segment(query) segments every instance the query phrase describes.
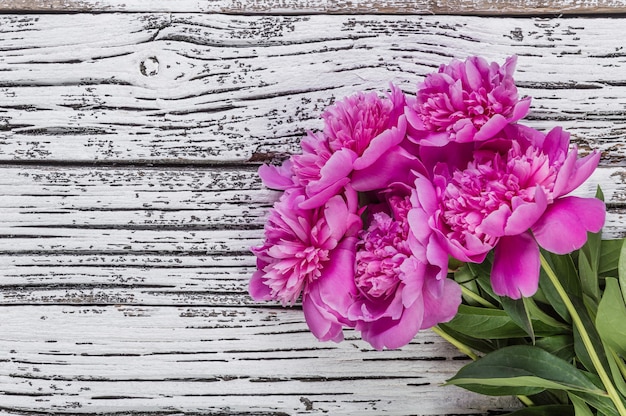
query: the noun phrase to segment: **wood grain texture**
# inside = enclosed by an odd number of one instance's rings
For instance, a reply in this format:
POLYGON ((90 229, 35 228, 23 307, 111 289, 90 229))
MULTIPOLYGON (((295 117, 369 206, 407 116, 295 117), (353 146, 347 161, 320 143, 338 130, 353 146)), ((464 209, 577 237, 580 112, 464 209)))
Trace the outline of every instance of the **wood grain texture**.
POLYGON ((528 124, 546 130, 558 123, 573 133, 582 148, 601 148, 606 162, 623 158, 622 139, 625 129, 626 82, 623 58, 623 20, 610 18, 500 19, 451 16, 254 16, 135 14, 101 14, 97 15, 48 15, 0 16, 0 98, 3 107, 0 116, 0 161, 120 162, 131 163, 237 163, 267 160, 278 154, 295 151, 300 138, 306 130, 320 128, 320 113, 328 103, 362 89, 384 91, 392 81, 411 94, 422 77, 453 57, 480 54, 499 62, 512 53, 519 56, 517 79, 521 93, 534 96, 528 124))
MULTIPOLYGON (((529 124, 545 130, 559 124, 571 131, 583 153, 594 147, 603 150, 602 166, 577 194, 590 196, 601 183, 610 209, 605 236, 623 236, 626 195, 624 145, 626 90, 622 18, 487 18, 454 16, 296 15, 303 11, 333 13, 335 3, 280 3, 245 2, 220 11, 282 13, 254 16, 170 13, 215 11, 226 2, 174 2, 46 2, 60 11, 144 11, 149 7, 166 13, 24 14, 0 15, 0 414, 146 415, 185 414, 236 415, 495 415, 517 406, 511 399, 493 399, 438 385, 465 363, 457 351, 426 330, 402 350, 375 352, 351 330, 343 344, 320 343, 308 332, 300 309, 253 302, 247 294, 247 283, 256 263, 248 248, 261 242, 265 217, 277 194, 262 187, 255 172, 260 162, 278 160, 297 150, 303 132, 320 127, 319 113, 334 100, 361 89, 385 89, 391 80, 410 93, 423 76, 451 58, 477 53, 498 61, 513 53, 519 54, 518 79, 521 93, 534 96, 529 124)), ((401 2, 355 3, 349 11, 381 12, 387 4, 400 13, 401 2)), ((44 2, 22 2, 22 8, 44 6, 44 2)), ((18 7, 14 0, 0 7, 18 7)))
POLYGON ((0 11, 13 12, 17 11, 28 12, 162 12, 257 14, 310 14, 315 13, 338 14, 427 14, 514 15, 555 15, 573 13, 579 14, 622 13, 626 10, 626 3, 622 0, 461 0, 380 0, 376 1, 366 0, 345 1, 341 0, 178 0, 132 0, 128 1, 112 0, 4 0, 0 5, 0 11))

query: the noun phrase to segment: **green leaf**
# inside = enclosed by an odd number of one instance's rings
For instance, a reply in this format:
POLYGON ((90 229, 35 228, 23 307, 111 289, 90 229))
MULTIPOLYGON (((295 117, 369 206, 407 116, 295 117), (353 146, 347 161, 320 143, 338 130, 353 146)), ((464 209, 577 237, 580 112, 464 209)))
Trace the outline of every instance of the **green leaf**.
MULTIPOLYGON (((602 235, 601 231, 596 233, 587 232, 587 241, 579 251, 578 263, 579 267, 579 274, 583 293, 597 301, 600 296, 600 290, 598 282, 598 272, 600 260, 602 235)), ((604 201, 604 196, 599 186, 597 187, 596 198, 604 201)))
POLYGON ((626 382, 624 379, 624 374, 620 368, 620 367, 624 367, 624 362, 610 347, 606 346, 605 350, 607 357, 608 362, 611 370, 613 382, 614 382, 615 386, 624 397, 626 397, 626 382))
POLYGON ((618 276, 618 271, 619 261, 621 250, 625 240, 623 239, 616 239, 612 240, 601 240, 601 247, 598 270, 598 273, 603 276, 618 276))
POLYGON ((529 312, 525 305, 526 301, 526 298, 517 299, 517 300, 504 296, 500 298, 503 309, 516 324, 525 331, 527 335, 531 338, 533 343, 535 343, 535 335, 529 312))
MULTIPOLYGON (((456 316, 446 324, 442 324, 442 327, 451 329, 457 332, 474 338, 493 339, 525 338, 528 333, 518 326, 504 310, 460 305, 456 316)), ((533 325, 535 332, 538 336, 546 336, 559 334, 565 332, 561 329, 546 325, 539 321, 534 321, 533 325)))
POLYGON ((618 265, 618 269, 619 281, 622 292, 622 296, 626 299, 626 240, 625 238, 620 251, 620 255, 618 265))
POLYGON ((571 362, 575 356, 573 335, 554 335, 556 336, 545 337, 538 340, 535 345, 560 358, 567 362, 571 362))
POLYGON ((604 394, 585 374, 569 363, 535 346, 523 345, 516 345, 500 349, 486 355, 480 359, 463 367, 448 383, 456 385, 478 393, 494 395, 504 395, 508 394, 525 395, 533 394, 546 389, 557 389, 571 391, 579 391, 594 394, 604 394))
POLYGON ((507 416, 553 416, 557 415, 562 416, 577 416, 579 415, 574 413, 574 408, 569 405, 546 405, 542 406, 537 406, 527 407, 513 412, 508 414, 507 416))
POLYGON ((586 392, 573 391, 569 392, 570 396, 574 396, 578 397, 591 406, 598 410, 598 414, 602 413, 608 416, 620 416, 615 406, 609 397, 602 395, 586 393, 586 392))
POLYGON ((597 330, 601 339, 618 353, 626 358, 626 306, 617 279, 607 277, 605 290, 599 305, 595 322, 597 330))
POLYGON ((600 292, 598 280, 598 271, 600 259, 601 245, 601 231, 597 233, 587 232, 587 241, 579 251, 578 263, 580 280, 583 293, 588 295, 593 299, 598 300, 600 296, 600 292))
MULTIPOLYGON (((588 335, 591 341, 593 348, 596 352, 604 369, 608 372, 609 368, 603 345, 600 337, 584 303, 579 298, 573 297, 569 297, 577 312, 583 325, 585 331, 588 335)), ((588 351, 584 344, 578 327, 574 324, 573 328, 575 353, 577 357, 584 366, 591 372, 597 373, 597 369, 594 366, 588 351)))
POLYGON ((573 405, 575 412, 575 416, 594 416, 592 411, 589 408, 586 402, 580 398, 570 393, 569 397, 573 405))
POLYGON ((535 295, 531 298, 524 298, 525 306, 529 313, 532 320, 540 321, 546 325, 551 326, 555 328, 559 328, 568 332, 571 332, 571 325, 562 322, 549 315, 540 308, 535 301, 535 295))
MULTIPOLYGON (((573 261, 570 255, 558 255, 548 252, 543 251, 544 257, 556 274, 561 284, 569 294, 576 296, 581 296, 582 292, 580 285, 579 278, 573 261)), ((571 318, 566 306, 563 302, 556 289, 542 268, 540 274, 539 286, 542 292, 552 307, 566 322, 571 323, 571 318)))

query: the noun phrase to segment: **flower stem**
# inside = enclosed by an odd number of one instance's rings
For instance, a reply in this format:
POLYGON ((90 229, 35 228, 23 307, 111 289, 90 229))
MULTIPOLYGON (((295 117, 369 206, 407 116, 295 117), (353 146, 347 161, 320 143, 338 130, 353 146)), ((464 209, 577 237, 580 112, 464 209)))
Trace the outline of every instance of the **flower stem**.
POLYGON ((430 329, 438 335, 457 348, 461 352, 469 357, 474 361, 478 359, 478 356, 466 345, 456 339, 445 332, 437 326, 435 326, 430 329))
POLYGON ((610 398, 613 402, 620 416, 626 416, 626 408, 620 397, 609 376, 606 372, 595 349, 594 348, 590 337, 584 327, 582 320, 570 298, 553 270, 541 253, 540 258, 541 264, 550 280, 558 292, 572 318, 573 323, 577 327, 584 345, 588 352, 592 362, 602 382, 605 387, 610 398))
POLYGON ((474 292, 462 285, 460 285, 463 295, 464 295, 473 300, 477 302, 483 306, 491 309, 495 309, 497 307, 491 303, 490 302, 474 292))

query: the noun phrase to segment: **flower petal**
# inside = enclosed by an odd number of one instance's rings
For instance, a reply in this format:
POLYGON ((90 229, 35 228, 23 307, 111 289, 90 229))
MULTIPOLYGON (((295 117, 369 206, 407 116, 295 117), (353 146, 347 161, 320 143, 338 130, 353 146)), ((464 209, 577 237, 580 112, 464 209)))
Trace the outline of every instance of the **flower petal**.
POLYGON ((587 239, 587 231, 598 232, 603 226, 605 218, 605 206, 602 201, 594 198, 583 198, 570 196, 556 200, 546 211, 537 223, 532 227, 532 231, 539 245, 548 251, 558 254, 564 254, 569 253, 583 246, 587 239))
POLYGON ((414 180, 415 176, 415 172, 424 172, 425 168, 419 159, 399 146, 389 149, 385 155, 379 158, 370 165, 361 170, 356 170, 352 173, 351 180, 352 187, 358 191, 363 192, 380 189, 388 187, 391 183, 398 182, 408 184, 414 180))
MULTIPOLYGON (((506 224, 505 231, 505 235, 515 235, 520 234, 528 230, 531 226, 535 224, 545 211, 548 205, 546 196, 542 188, 538 185, 535 191, 534 202, 522 203, 514 209, 506 224)), ((513 204, 515 205, 517 197, 513 197, 513 204)))
POLYGON ((404 139, 407 126, 407 122, 405 116, 401 116, 398 120, 398 125, 386 130, 372 139, 367 148, 364 150, 362 155, 355 160, 353 166, 355 170, 361 170, 371 165, 388 152, 388 150, 397 145, 404 139))
POLYGON ((292 164, 290 160, 286 160, 281 166, 267 165, 261 165, 258 170, 258 173, 262 180, 265 186, 271 189, 284 190, 294 186, 293 179, 292 180, 293 174, 291 170, 292 164))
POLYGON ((600 157, 600 152, 595 151, 583 158, 577 159, 577 151, 574 149, 569 152, 563 165, 560 169, 555 183, 553 192, 555 197, 567 194, 575 189, 583 183, 593 172, 599 163, 600 157))
POLYGON ((400 319, 396 320, 389 318, 384 318, 370 323, 366 323, 356 327, 356 329, 361 331, 361 335, 363 339, 372 345, 375 349, 380 350, 384 348, 399 348, 409 343, 417 333, 421 327, 424 311, 423 302, 415 302, 411 307, 404 310, 400 319))
POLYGON ((320 277, 308 285, 303 296, 303 310, 307 324, 314 335, 319 339, 323 341, 331 340, 337 342, 343 340, 342 325, 353 326, 347 319, 348 311, 357 290, 354 282, 355 252, 356 238, 350 237, 343 240, 337 248, 332 251, 329 260, 325 265, 320 277))
POLYGON ((503 129, 510 122, 505 117, 500 114, 494 114, 480 129, 474 136, 474 141, 483 141, 493 137, 503 129))
POLYGON ((269 286, 265 284, 263 277, 265 273, 261 270, 257 270, 252 276, 249 285, 249 293, 253 300, 272 300, 271 291, 269 286))
POLYGON ((320 172, 320 179, 307 186, 307 195, 313 195, 320 192, 324 189, 345 178, 350 174, 353 168, 353 163, 357 156, 351 149, 341 149, 332 155, 321 169, 320 172))
POLYGON ((441 281, 428 280, 426 285, 438 285, 443 283, 443 289, 439 297, 435 296, 433 291, 427 289, 423 291, 424 299, 424 317, 421 325, 421 329, 429 328, 440 323, 450 321, 456 314, 462 299, 461 294, 462 294, 460 286, 454 281, 446 278, 441 281))
POLYGON ((496 246, 494 254, 494 261, 491 274, 491 281, 494 292, 498 295, 518 299, 523 296, 526 297, 532 296, 537 290, 540 270, 539 247, 529 232, 514 236, 506 236, 501 238, 496 246))

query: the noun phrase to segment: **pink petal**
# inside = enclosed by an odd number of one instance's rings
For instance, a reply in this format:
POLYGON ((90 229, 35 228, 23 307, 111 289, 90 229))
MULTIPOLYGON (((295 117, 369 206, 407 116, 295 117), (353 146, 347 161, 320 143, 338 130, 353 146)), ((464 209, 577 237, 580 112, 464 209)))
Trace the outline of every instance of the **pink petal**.
POLYGON ((360 330, 362 338, 373 346, 376 350, 381 350, 386 347, 391 349, 399 348, 407 344, 412 340, 419 330, 421 326, 424 311, 422 302, 415 302, 413 306, 404 310, 399 320, 394 320, 390 318, 385 318, 359 326, 356 329, 360 330))
POLYGON ((412 203, 423 208, 423 209, 427 214, 432 215, 438 208, 438 199, 435 188, 430 180, 424 176, 420 175, 416 179, 414 183, 415 187, 414 188, 415 191, 412 196, 412 203))
POLYGON ((255 300, 272 300, 271 289, 264 282, 263 277, 265 273, 261 270, 257 270, 252 276, 249 285, 249 293, 251 297, 255 300))
POLYGON ((334 153, 320 170, 320 179, 314 183, 310 184, 307 188, 307 193, 313 195, 319 192, 333 184, 347 177, 353 169, 353 163, 357 156, 352 150, 345 148, 334 153))
POLYGON ((547 134, 543 142, 542 147, 543 153, 547 154, 552 165, 563 162, 560 159, 567 154, 570 138, 569 133, 563 131, 562 127, 555 127, 547 134))
POLYGON ((596 168, 599 162, 601 154, 596 151, 580 159, 576 159, 577 154, 576 150, 571 150, 564 164, 559 171, 553 192, 555 197, 567 194, 575 189, 588 179, 596 168))
MULTIPOLYGON (((535 224, 545 211, 547 207, 547 198, 543 190, 540 186, 537 185, 535 193, 534 202, 524 203, 516 207, 513 211, 506 224, 505 231, 505 235, 515 235, 523 233, 528 230, 531 226, 535 224)), ((514 197, 514 203, 516 197, 514 197)))
POLYGON ((340 240, 343 236, 345 234, 346 228, 349 224, 347 223, 348 211, 346 204, 342 197, 338 195, 336 195, 329 200, 325 205, 324 214, 327 224, 333 238, 340 240))
POLYGON ((518 299, 523 296, 526 297, 532 296, 537 290, 540 270, 539 247, 529 232, 514 236, 507 236, 501 238, 496 246, 494 254, 494 261, 491 274, 491 281, 494 292, 498 295, 518 299))
POLYGON ((494 237, 499 237, 505 235, 505 226, 508 220, 511 215, 511 210, 509 206, 503 203, 498 209, 492 212, 482 221, 480 225, 476 231, 487 234, 494 237))
POLYGON ((526 97, 515 104, 511 117, 508 120, 509 123, 515 122, 523 118, 528 114, 530 108, 531 102, 531 97, 526 97))
POLYGON ((288 160, 280 166, 266 165, 261 165, 258 170, 258 173, 262 180, 265 186, 271 189, 284 190, 294 186, 291 169, 291 161, 288 160))
POLYGON ((480 129, 474 136, 474 141, 483 141, 493 137, 503 129, 509 122, 505 117, 500 114, 494 114, 480 129))
POLYGON ((358 290, 354 282, 356 255, 356 245, 357 239, 354 237, 347 237, 331 252, 329 260, 325 265, 319 278, 315 281, 320 298, 324 305, 336 312, 339 316, 346 317, 348 309, 352 302, 353 297, 358 290))
POLYGON ((315 298, 317 294, 314 290, 303 296, 303 302, 302 306, 306 322, 313 335, 321 341, 330 341, 339 342, 343 340, 342 325, 338 323, 334 316, 328 312, 321 306, 317 306, 323 303, 318 300, 316 302, 315 298))
POLYGON ((328 184, 327 188, 321 190, 309 198, 303 201, 298 204, 298 208, 305 210, 317 208, 325 204, 328 200, 334 196, 338 195, 342 190, 350 181, 350 179, 346 177, 332 184, 328 184))
POLYGON ((584 245, 587 239, 587 231, 596 232, 601 231, 605 218, 605 206, 602 201, 594 198, 583 198, 570 196, 556 200, 546 211, 540 219, 532 228, 534 236, 541 247, 556 254, 566 254, 578 249, 584 245))
POLYGON ((355 160, 353 166, 355 170, 361 170, 371 165, 388 152, 388 150, 402 142, 405 136, 407 125, 406 117, 402 116, 398 120, 398 126, 386 130, 371 140, 368 146, 360 157, 355 160))
POLYGON ((424 308, 425 314, 421 325, 421 329, 429 328, 442 322, 449 322, 456 314, 461 301, 461 288, 455 281, 446 278, 441 281, 428 281, 428 285, 443 283, 443 290, 439 297, 434 296, 433 292, 429 290, 424 290, 424 308))
POLYGON ((407 184, 413 182, 415 176, 415 172, 424 172, 425 168, 419 159, 399 146, 395 146, 393 149, 388 149, 387 154, 379 158, 369 166, 361 170, 355 170, 352 175, 351 185, 357 191, 364 192, 388 187, 391 183, 398 182, 407 184))

